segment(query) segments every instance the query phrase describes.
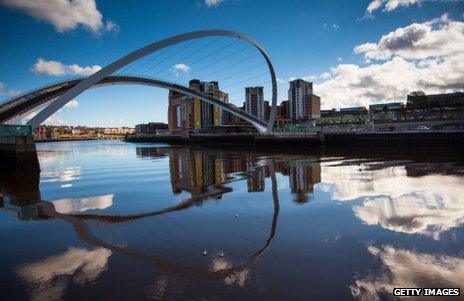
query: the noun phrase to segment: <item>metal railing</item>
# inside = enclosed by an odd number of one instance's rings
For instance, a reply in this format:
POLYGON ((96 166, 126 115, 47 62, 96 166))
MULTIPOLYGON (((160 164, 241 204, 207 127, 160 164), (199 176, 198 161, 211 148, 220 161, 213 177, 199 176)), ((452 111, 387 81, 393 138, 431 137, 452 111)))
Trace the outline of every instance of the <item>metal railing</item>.
POLYGON ((10 125, 0 124, 0 136, 4 137, 5 136, 23 136, 32 135, 32 127, 27 125, 10 125))
MULTIPOLYGON (((7 99, 0 101, 0 106, 1 106, 9 102, 16 101, 24 97, 31 95, 36 95, 33 93, 39 92, 47 88, 48 87, 56 86, 62 84, 64 84, 70 81, 82 79, 86 78, 85 77, 79 76, 75 77, 72 77, 65 80, 58 81, 47 84, 42 85, 33 89, 28 90, 17 95, 11 97, 7 99)), ((26 98, 29 99, 30 97, 26 98)))

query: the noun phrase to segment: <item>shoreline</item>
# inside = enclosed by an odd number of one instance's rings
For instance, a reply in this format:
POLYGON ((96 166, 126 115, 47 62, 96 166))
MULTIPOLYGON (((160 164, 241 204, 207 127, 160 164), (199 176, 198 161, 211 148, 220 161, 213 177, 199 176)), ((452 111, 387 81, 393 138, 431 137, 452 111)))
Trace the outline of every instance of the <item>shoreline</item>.
POLYGON ((99 138, 75 138, 57 139, 38 140, 34 140, 35 143, 39 143, 54 142, 61 142, 80 141, 84 141, 103 140, 124 140, 124 136, 120 138, 103 139, 99 138))
POLYGON ((264 135, 260 136, 254 135, 223 135, 219 134, 215 135, 166 136, 127 136, 123 140, 127 142, 142 143, 152 142, 163 143, 174 145, 248 145, 272 147, 299 146, 330 147, 356 147, 360 146, 367 147, 439 147, 464 148, 464 132, 460 131, 432 131, 428 132, 385 132, 363 133, 337 133, 302 135, 264 135))

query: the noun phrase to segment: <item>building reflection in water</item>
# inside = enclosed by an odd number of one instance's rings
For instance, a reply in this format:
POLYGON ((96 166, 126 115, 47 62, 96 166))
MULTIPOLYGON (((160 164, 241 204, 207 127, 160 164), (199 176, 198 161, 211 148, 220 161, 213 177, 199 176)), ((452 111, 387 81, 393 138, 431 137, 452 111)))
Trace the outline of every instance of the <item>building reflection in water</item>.
MULTIPOLYGON (((338 201, 359 200, 353 207, 354 216, 367 225, 377 225, 387 230, 409 234, 421 234, 439 240, 441 233, 463 225, 463 178, 454 176, 455 168, 448 164, 418 164, 390 161, 352 161, 338 158, 333 161, 306 156, 301 158, 290 155, 261 157, 253 152, 226 151, 198 149, 185 147, 136 148, 138 157, 169 158, 170 179, 172 190, 175 194, 188 193, 192 196, 185 202, 161 211, 129 216, 114 216, 82 213, 89 210, 110 208, 113 203, 114 194, 50 201, 37 206, 40 201, 39 174, 17 174, 0 177, 0 207, 16 211, 20 219, 55 218, 65 220, 73 225, 78 237, 90 244, 91 248, 70 247, 64 252, 30 263, 19 265, 14 271, 31 287, 33 299, 60 299, 70 283, 83 284, 95 281, 108 267, 108 260, 113 253, 119 253, 176 274, 219 279, 227 285, 245 286, 251 274, 253 265, 268 248, 276 232, 279 204, 273 188, 274 210, 272 225, 264 243, 248 260, 236 266, 230 258, 217 257, 208 262, 206 268, 189 267, 151 257, 124 245, 113 245, 92 235, 85 221, 90 220, 105 223, 120 223, 186 209, 193 204, 210 199, 217 199, 233 190, 225 185, 236 179, 246 182, 247 191, 251 193, 265 191, 266 179, 271 178, 272 188, 277 187, 274 174, 279 173, 288 179, 289 189, 296 204, 312 200, 315 185, 321 182, 321 160, 323 169, 320 190, 331 191, 331 199, 338 201)), ((378 247, 372 245, 367 249, 382 265, 380 269, 356 277, 349 287, 353 297, 363 300, 381 299, 394 287, 464 287, 464 262, 462 258, 449 255, 431 254, 389 245, 378 247)), ((167 295, 168 278, 161 275, 154 284, 153 296, 161 300, 167 295)), ((52 176, 67 181, 70 172, 52 176)))
POLYGON ((17 210, 19 217, 24 216, 24 210, 30 206, 34 209, 34 214, 29 214, 28 218, 35 219, 54 218, 71 223, 78 237, 94 247, 93 249, 71 247, 63 253, 51 256, 35 262, 16 266, 16 273, 31 287, 31 295, 41 300, 46 299, 55 300, 60 299, 69 283, 82 284, 95 280, 107 267, 107 261, 112 253, 120 253, 177 274, 183 275, 221 279, 226 284, 244 286, 250 272, 250 267, 256 263, 269 247, 276 232, 279 209, 274 163, 251 156, 234 155, 230 158, 224 154, 198 152, 187 148, 177 149, 141 149, 136 152, 141 156, 169 156, 172 189, 175 193, 188 192, 192 197, 171 208, 135 215, 83 214, 88 210, 109 208, 113 203, 113 194, 98 196, 50 201, 41 201, 39 187, 39 176, 29 177, 18 177, 13 181, 6 177, 0 184, 2 188, 2 207, 17 210), (271 178, 274 204, 274 212, 268 234, 260 248, 254 251, 249 259, 236 264, 225 258, 214 258, 210 265, 204 267, 184 266, 178 263, 155 258, 139 250, 113 244, 95 236, 86 221, 90 220, 102 223, 121 223, 186 209, 192 205, 210 198, 221 198, 224 193, 231 192, 232 189, 224 186, 232 181, 246 181, 249 192, 264 191, 266 178, 271 178), (13 208, 10 204, 14 204, 18 207, 13 208))
POLYGON ((321 172, 320 163, 315 160, 315 158, 298 159, 294 160, 286 159, 284 158, 276 163, 276 170, 282 174, 288 176, 291 191, 294 196, 294 201, 301 204, 309 201, 310 197, 313 193, 315 184, 320 183, 321 179, 321 172))
POLYGON ((40 202, 41 197, 39 187, 39 182, 40 176, 39 172, 15 172, 17 173, 0 174, 0 208, 3 208, 15 211, 20 219, 25 220, 36 219, 39 215, 39 210, 36 203, 40 202))
MULTIPOLYGON (((208 152, 204 149, 198 149, 181 147, 179 148, 136 148, 137 155, 141 157, 160 157, 169 156, 169 162, 172 190, 176 194, 187 192, 194 197, 205 193, 207 187, 223 183, 235 174, 246 174, 246 179, 248 192, 265 192, 265 180, 270 177, 270 171, 265 162, 261 167, 259 155, 248 152, 225 152, 217 150, 208 152)), ((316 158, 308 157, 295 160, 291 155, 265 159, 270 160, 275 164, 276 172, 288 177, 290 189, 296 203, 305 203, 310 200, 314 190, 314 185, 321 181, 321 170, 320 165, 316 158)), ((222 195, 214 196, 219 199, 222 195)))

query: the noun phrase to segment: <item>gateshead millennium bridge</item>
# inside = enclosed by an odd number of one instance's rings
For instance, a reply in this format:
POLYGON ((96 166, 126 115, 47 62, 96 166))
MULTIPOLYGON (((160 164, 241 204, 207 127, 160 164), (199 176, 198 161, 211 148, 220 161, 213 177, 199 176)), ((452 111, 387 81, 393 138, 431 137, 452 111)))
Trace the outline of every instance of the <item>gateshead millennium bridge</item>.
POLYGON ((277 96, 277 88, 275 72, 267 52, 257 41, 242 33, 224 30, 202 30, 178 35, 152 43, 129 54, 117 60, 103 68, 99 71, 87 77, 69 80, 43 87, 35 90, 12 98, 0 105, 0 123, 5 123, 40 106, 44 108, 26 123, 35 128, 73 99, 88 89, 105 85, 120 84, 140 84, 163 88, 197 98, 204 102, 220 108, 248 122, 262 134, 272 132, 276 114, 277 96), (272 90, 271 112, 267 123, 253 115, 220 100, 209 94, 178 84, 158 79, 138 76, 114 74, 119 70, 132 63, 151 54, 176 44, 206 37, 228 37, 245 41, 257 49, 266 62, 271 80, 272 90))

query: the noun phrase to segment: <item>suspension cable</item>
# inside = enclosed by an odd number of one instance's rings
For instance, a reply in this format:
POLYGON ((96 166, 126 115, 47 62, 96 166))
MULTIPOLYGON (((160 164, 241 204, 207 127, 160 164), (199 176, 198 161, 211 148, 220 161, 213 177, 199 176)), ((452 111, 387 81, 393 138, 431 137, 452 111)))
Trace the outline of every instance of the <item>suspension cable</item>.
MULTIPOLYGON (((254 55, 249 57, 242 61, 238 63, 234 63, 229 65, 228 66, 221 69, 213 72, 206 75, 202 76, 202 78, 207 78, 220 72, 226 70, 244 63, 244 62, 248 61, 253 58, 254 58, 259 55, 257 54, 254 55)), ((195 74, 197 74, 196 72, 195 74)))
POLYGON ((233 74, 226 77, 222 78, 219 80, 218 81, 218 82, 222 81, 222 82, 226 80, 234 77, 241 74, 257 68, 263 65, 265 65, 265 63, 261 63, 259 64, 254 66, 239 72, 233 74))
POLYGON ((188 44, 183 47, 169 56, 152 66, 146 70, 141 74, 144 75, 150 70, 154 70, 152 69, 154 68, 165 62, 169 59, 173 57, 184 50, 190 47, 199 41, 199 39, 197 39, 188 44))
POLYGON ((254 76, 250 78, 245 79, 228 86, 223 89, 226 90, 229 88, 237 85, 247 81, 250 80, 255 79, 261 77, 265 75, 268 75, 268 72, 266 72, 261 74, 260 74, 256 76, 254 76))

